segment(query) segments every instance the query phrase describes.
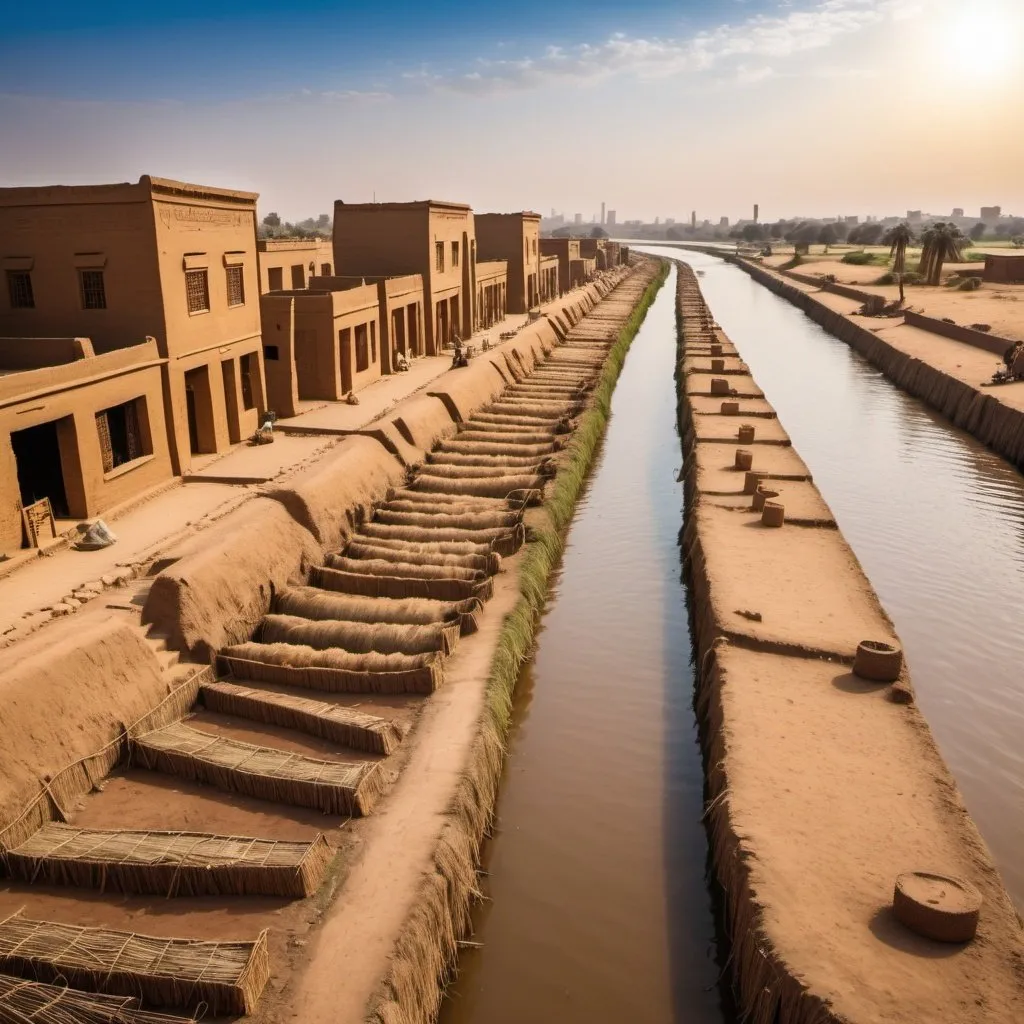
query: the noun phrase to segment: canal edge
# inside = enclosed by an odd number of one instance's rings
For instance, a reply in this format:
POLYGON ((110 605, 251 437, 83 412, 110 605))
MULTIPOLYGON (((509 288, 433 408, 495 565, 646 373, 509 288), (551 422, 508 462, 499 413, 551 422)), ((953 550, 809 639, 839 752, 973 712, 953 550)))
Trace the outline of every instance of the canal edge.
MULTIPOLYGON (((816 960, 814 949, 803 961, 792 957, 793 935, 779 943, 778 915, 787 916, 775 900, 773 919, 767 912, 776 896, 756 873, 759 859, 758 836, 732 810, 737 795, 734 763, 737 738, 727 689, 747 686, 747 679, 737 671, 734 653, 833 662, 837 670, 853 665, 853 650, 825 650, 810 644, 772 642, 730 627, 714 600, 723 580, 709 572, 708 560, 721 538, 708 537, 698 521, 698 508, 721 502, 725 492, 700 488, 695 463, 699 443, 740 446, 737 437, 727 441, 721 429, 699 438, 698 417, 729 424, 779 422, 768 402, 755 403, 759 410, 725 418, 696 407, 716 393, 715 387, 695 401, 686 376, 709 371, 695 362, 708 355, 725 356, 727 368, 715 367, 732 396, 752 379, 734 347, 714 321, 690 266, 677 260, 677 416, 684 461, 685 526, 681 532, 681 547, 690 608, 695 656, 695 707, 704 757, 707 798, 705 813, 713 871, 722 897, 732 986, 743 1019, 760 1024, 850 1024, 861 1019, 883 1019, 850 1011, 877 998, 894 1019, 925 1022, 937 1019, 926 1005, 918 1005, 912 986, 878 997, 876 990, 885 983, 868 972, 852 981, 863 988, 851 1002, 836 998, 829 984, 818 985, 806 968, 816 960), (684 336, 685 304, 702 310, 698 340, 684 336)), ((963 978, 944 979, 944 986, 958 992, 960 1004, 972 1003, 956 1020, 1017 1021, 1024 1002, 1020 922, 980 834, 970 818, 922 716, 911 703, 892 710, 906 716, 917 747, 934 759, 928 767, 941 830, 950 833, 964 873, 984 887, 990 934, 968 949, 977 982, 957 989, 963 978)), ((888 921, 886 895, 891 901, 891 889, 870 893, 878 902, 876 916, 899 939, 899 923, 888 921)), ((892 693, 895 702, 913 698, 905 668, 892 693)), ((769 445, 792 447, 787 437, 757 440, 754 452, 767 452, 769 445)), ((943 960, 929 961, 928 984, 942 969, 943 960)), ((833 523, 807 521, 792 528, 828 526, 841 539, 833 523)), ((863 946, 873 947, 865 921, 863 946)), ((882 621, 892 626, 872 591, 882 621)), ((814 487, 808 474, 801 486, 814 487)), ((938 951, 917 954, 939 958, 938 951)), ((865 837, 867 860, 871 838, 865 837)))
POLYGON ((482 847, 490 832, 503 768, 514 692, 520 670, 532 651, 535 634, 548 596, 550 579, 562 556, 567 532, 609 420, 611 398, 630 347, 671 268, 670 260, 652 256, 652 276, 609 351, 586 410, 582 414, 553 481, 550 494, 529 525, 528 541, 519 570, 517 601, 501 627, 484 694, 484 703, 463 775, 453 798, 448 821, 443 825, 432 857, 432 868, 423 881, 392 953, 389 969, 368 1009, 367 1019, 382 1024, 428 1024, 436 1018, 447 981, 455 970, 460 942, 472 932, 472 907, 480 898, 477 875, 482 847))

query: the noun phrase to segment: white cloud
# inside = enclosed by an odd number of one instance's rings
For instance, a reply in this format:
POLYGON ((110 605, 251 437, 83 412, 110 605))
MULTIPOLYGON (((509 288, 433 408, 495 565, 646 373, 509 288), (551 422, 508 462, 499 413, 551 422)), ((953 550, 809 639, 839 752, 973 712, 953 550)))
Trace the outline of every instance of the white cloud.
POLYGON ((557 80, 587 84, 622 75, 654 79, 699 72, 728 71, 738 83, 747 84, 773 76, 775 72, 763 61, 785 59, 801 53, 825 49, 837 41, 889 20, 910 18, 921 12, 920 0, 821 0, 797 10, 783 4, 777 15, 757 15, 735 24, 728 24, 684 38, 663 37, 635 38, 617 33, 601 43, 570 47, 548 46, 542 53, 517 59, 478 59, 469 72, 440 71, 424 68, 402 76, 430 88, 475 94, 534 88, 557 80))

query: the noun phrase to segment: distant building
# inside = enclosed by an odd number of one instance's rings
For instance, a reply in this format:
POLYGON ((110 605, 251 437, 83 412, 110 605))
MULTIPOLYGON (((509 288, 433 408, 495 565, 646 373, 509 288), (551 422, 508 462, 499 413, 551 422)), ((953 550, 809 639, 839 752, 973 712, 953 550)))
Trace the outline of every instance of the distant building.
POLYGON ((954 219, 964 218, 964 208, 953 208, 951 215, 954 219))
POLYGON ((843 222, 848 225, 857 225, 859 222, 859 215, 848 215, 843 218, 843 222))
POLYGON ((468 205, 434 200, 402 203, 336 203, 334 221, 334 274, 346 278, 365 276, 376 278, 420 274, 424 283, 425 354, 434 355, 453 341, 456 331, 464 340, 472 334, 475 321, 473 271, 476 260, 476 242, 473 212, 468 205))
POLYGON ((753 221, 756 225, 759 219, 759 204, 755 203, 753 207, 753 221))
POLYGON ((909 224, 920 224, 923 218, 921 210, 908 210, 906 217, 909 224))
POLYGON ((728 216, 721 216, 719 222, 719 227, 726 228, 730 227, 730 221, 728 216))
POLYGON ((674 218, 666 218, 665 221, 666 226, 671 226, 675 224, 676 222, 674 218))
POLYGON ((601 207, 600 222, 601 226, 605 224, 606 213, 606 209, 605 202, 602 202, 601 207))
POLYGON ((304 289, 309 278, 315 276, 332 276, 333 243, 326 239, 261 239, 257 243, 260 283, 260 293, 290 289, 304 289))
POLYGON ((697 216, 695 210, 691 212, 690 224, 691 228, 696 228, 697 216))
POLYGON ((507 263, 507 294, 493 300, 511 313, 525 313, 541 301, 539 240, 540 236, 540 215, 532 212, 476 214, 475 221, 478 260, 485 261, 501 260, 507 263))
POLYGON ((993 206, 989 207, 981 207, 980 212, 980 220, 990 224, 1000 219, 1001 215, 1001 206, 993 206))
POLYGON ((577 212, 574 216, 574 225, 578 225, 582 224, 582 214, 577 212))
POLYGON ((607 226, 616 226, 616 210, 609 210, 607 213, 607 226))

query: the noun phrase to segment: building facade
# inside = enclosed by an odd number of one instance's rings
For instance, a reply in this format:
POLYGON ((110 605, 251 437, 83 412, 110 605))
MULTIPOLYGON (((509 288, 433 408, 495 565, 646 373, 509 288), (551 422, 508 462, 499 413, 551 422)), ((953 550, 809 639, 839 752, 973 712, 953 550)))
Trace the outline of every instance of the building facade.
POLYGON ((331 276, 333 272, 333 243, 325 239, 262 239, 257 242, 260 285, 260 293, 287 290, 304 289, 314 276, 331 276))
POLYGON ((473 211, 465 204, 427 200, 407 203, 349 204, 339 201, 335 204, 333 241, 336 276, 376 278, 418 274, 422 278, 426 354, 435 355, 456 337, 469 338, 475 321, 475 267, 477 254, 473 211))
POLYGON ((492 260, 477 263, 476 268, 477 295, 476 300, 476 314, 477 320, 474 326, 475 330, 486 330, 505 318, 507 311, 508 292, 507 275, 507 263, 503 260, 492 260))
POLYGON ((23 546, 36 546, 45 538, 32 536, 33 513, 47 509, 55 519, 87 519, 125 502, 170 479, 173 474, 165 425, 162 372, 165 363, 154 340, 97 355, 88 338, 0 338, 0 553, 9 555, 23 546))
POLYGON ((502 260, 507 261, 508 289, 508 313, 526 313, 541 301, 540 276, 540 214, 530 212, 476 214, 475 221, 478 256, 481 261, 502 260))
POLYGON ((0 255, 7 282, 0 301, 0 335, 23 338, 89 335, 98 354, 134 345, 148 336, 155 339, 164 364, 164 394, 170 451, 176 474, 188 471, 193 454, 221 451, 255 430, 264 395, 256 236, 256 195, 144 176, 135 184, 0 189, 0 255))
POLYGON ((558 260, 558 289, 563 294, 572 288, 570 266, 571 262, 580 260, 580 240, 568 238, 546 238, 540 240, 540 247, 542 255, 555 256, 558 260))

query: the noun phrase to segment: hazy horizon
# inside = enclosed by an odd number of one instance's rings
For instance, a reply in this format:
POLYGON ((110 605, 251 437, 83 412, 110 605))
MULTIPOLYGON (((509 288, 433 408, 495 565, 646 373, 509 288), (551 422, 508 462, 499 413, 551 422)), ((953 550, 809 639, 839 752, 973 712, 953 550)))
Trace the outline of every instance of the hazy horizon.
POLYGON ((0 132, 3 143, 2 185, 72 184, 134 180, 144 173, 260 192, 260 214, 273 210, 290 221, 331 211, 333 202, 438 198, 469 202, 476 210, 531 209, 592 217, 604 201, 620 220, 709 219, 749 217, 756 201, 763 221, 796 216, 901 215, 909 208, 940 214, 999 204, 1005 213, 1024 213, 1024 74, 1014 45, 1024 36, 1024 1, 1004 0, 642 0, 633 6, 601 0, 519 4, 513 27, 506 11, 450 0, 431 5, 361 6, 318 0, 286 12, 261 0, 215 0, 196 15, 116 2, 96 10, 59 0, 51 6, 13 8, 0 47, 0 132))

